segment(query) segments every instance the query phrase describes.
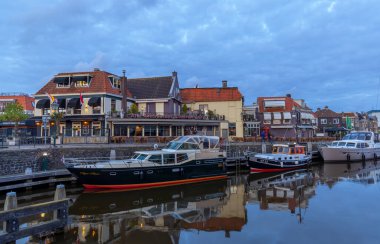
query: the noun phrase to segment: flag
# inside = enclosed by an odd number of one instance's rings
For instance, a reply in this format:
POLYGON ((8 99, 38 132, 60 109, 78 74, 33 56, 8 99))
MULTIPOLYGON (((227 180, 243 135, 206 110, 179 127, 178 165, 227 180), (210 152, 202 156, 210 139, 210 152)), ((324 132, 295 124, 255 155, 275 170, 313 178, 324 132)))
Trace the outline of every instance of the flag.
POLYGON ((81 108, 84 102, 82 94, 80 92, 80 104, 81 108))
POLYGON ((45 94, 49 97, 50 101, 50 105, 51 104, 55 101, 55 97, 54 96, 47 93, 45 94))

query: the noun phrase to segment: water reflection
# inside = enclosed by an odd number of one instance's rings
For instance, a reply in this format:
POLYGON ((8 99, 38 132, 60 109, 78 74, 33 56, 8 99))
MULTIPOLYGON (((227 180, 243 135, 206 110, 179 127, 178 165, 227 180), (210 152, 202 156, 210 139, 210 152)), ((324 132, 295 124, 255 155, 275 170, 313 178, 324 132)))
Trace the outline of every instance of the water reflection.
POLYGON ((224 180, 199 184, 141 191, 109 192, 86 192, 79 196, 69 211, 72 218, 72 224, 68 227, 70 235, 64 241, 97 242, 103 243, 110 241, 121 243, 179 243, 181 229, 192 229, 212 231, 224 230, 227 237, 230 231, 239 231, 246 222, 246 215, 244 207, 244 184, 237 185, 232 181, 224 180))
MULTIPOLYGON (((276 235, 280 235, 284 243, 299 242, 303 237, 307 239, 314 235, 317 228, 329 230, 328 223, 332 223, 332 226, 340 226, 343 217, 351 216, 356 220, 349 223, 357 228, 354 223, 368 222, 363 212, 353 212, 350 204, 341 205, 335 199, 335 195, 344 202, 356 202, 352 197, 361 193, 359 204, 367 199, 366 205, 376 198, 370 193, 363 192, 359 186, 377 184, 380 179, 380 166, 375 162, 356 163, 322 164, 312 168, 283 173, 236 175, 226 180, 139 191, 84 192, 78 196, 69 210, 70 222, 63 234, 54 236, 53 240, 58 243, 165 243, 196 242, 206 242, 212 237, 220 241, 235 238, 244 242, 262 239, 254 239, 263 236, 269 225, 277 230, 276 235), (337 209, 344 214, 324 214, 330 210, 336 213, 337 209), (294 233, 289 235, 289 229, 281 232, 287 225, 294 233), (294 235, 301 239, 294 240, 294 235), (210 232, 217 232, 213 236, 210 232), (324 225, 318 224, 322 221, 324 225)), ((266 235, 267 241, 277 242, 266 235)))

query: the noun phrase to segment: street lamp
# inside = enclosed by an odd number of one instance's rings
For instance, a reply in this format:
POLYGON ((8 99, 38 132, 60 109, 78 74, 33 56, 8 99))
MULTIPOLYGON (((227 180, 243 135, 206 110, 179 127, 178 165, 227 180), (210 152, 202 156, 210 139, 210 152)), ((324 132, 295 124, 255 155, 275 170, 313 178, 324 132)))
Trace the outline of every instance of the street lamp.
POLYGON ((56 147, 57 130, 57 125, 58 107, 59 107, 58 103, 54 101, 51 105, 51 107, 55 120, 54 127, 55 129, 53 135, 54 143, 54 147, 56 147))

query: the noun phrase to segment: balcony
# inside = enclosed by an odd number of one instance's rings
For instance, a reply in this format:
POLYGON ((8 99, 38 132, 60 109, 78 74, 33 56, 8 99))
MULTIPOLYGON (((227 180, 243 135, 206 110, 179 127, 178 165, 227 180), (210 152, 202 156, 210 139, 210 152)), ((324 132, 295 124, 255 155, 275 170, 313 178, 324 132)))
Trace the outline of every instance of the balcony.
MULTIPOLYGON (((202 120, 225 120, 225 116, 223 115, 218 115, 214 114, 209 116, 204 114, 191 112, 186 114, 178 114, 160 113, 156 112, 152 113, 142 112, 140 112, 136 114, 126 114, 122 117, 124 118, 137 119, 181 119, 202 120)), ((122 118, 120 112, 109 112, 108 115, 111 118, 122 118)))

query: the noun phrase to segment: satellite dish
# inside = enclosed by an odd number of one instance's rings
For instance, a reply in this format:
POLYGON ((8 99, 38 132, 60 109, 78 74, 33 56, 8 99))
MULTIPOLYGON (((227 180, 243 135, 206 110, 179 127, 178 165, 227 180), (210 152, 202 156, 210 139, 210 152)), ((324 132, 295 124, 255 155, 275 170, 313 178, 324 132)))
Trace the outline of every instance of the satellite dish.
POLYGON ((157 150, 159 146, 157 145, 159 144, 154 144, 153 146, 155 150, 157 150))

